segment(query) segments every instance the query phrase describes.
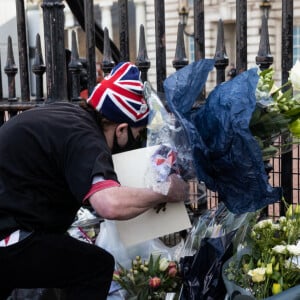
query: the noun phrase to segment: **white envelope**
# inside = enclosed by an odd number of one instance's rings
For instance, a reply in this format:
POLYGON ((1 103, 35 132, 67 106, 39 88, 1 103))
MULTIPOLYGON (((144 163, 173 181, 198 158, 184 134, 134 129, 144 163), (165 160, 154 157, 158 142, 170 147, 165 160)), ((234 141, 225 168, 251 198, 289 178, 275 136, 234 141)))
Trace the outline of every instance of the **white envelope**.
MULTIPOLYGON (((122 241, 127 247, 139 243, 186 229, 191 227, 191 223, 185 206, 183 202, 178 203, 167 203, 165 212, 161 210, 158 214, 153 208, 135 218, 124 221, 116 221, 116 225, 122 241)), ((125 186, 138 187, 145 187, 145 180, 150 163, 150 157, 159 146, 153 146, 113 155, 113 160, 116 173, 121 184, 125 186)))

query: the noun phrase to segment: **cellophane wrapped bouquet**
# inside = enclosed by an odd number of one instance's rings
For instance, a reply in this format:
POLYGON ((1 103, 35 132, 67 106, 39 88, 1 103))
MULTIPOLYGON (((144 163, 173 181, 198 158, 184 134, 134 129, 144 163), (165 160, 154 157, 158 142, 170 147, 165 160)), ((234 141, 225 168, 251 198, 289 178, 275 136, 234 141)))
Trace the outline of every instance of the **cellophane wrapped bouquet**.
POLYGON ((237 290, 242 294, 250 296, 250 299, 275 299, 281 300, 286 299, 294 300, 299 299, 300 293, 300 210, 299 204, 294 206, 286 204, 287 208, 286 215, 279 218, 278 220, 268 219, 261 220, 257 223, 257 215, 253 217, 248 233, 248 237, 241 241, 240 250, 228 261, 224 264, 223 273, 224 281, 227 287, 229 296, 237 290))
MULTIPOLYGON (((155 299, 160 300, 171 299, 178 299, 182 283, 181 274, 179 268, 178 256, 175 252, 182 248, 183 242, 172 247, 165 245, 162 240, 158 239, 150 240, 140 244, 133 245, 128 249, 124 249, 120 252, 126 252, 126 258, 131 255, 131 260, 129 264, 127 258, 125 264, 121 260, 116 259, 116 271, 114 272, 113 281, 119 285, 115 289, 122 287, 120 293, 124 293, 124 299, 133 299, 142 300, 155 299), (137 254, 132 257, 132 253, 137 254)), ((147 81, 144 84, 144 95, 151 109, 151 112, 147 129, 147 142, 145 146, 155 148, 149 160, 147 171, 144 176, 145 186, 163 194, 167 194, 169 188, 168 175, 175 174, 187 181, 196 177, 193 166, 193 162, 189 144, 186 139, 185 132, 172 113, 168 112, 158 95, 147 81)), ((158 214, 162 210, 168 210, 166 203, 155 208, 158 214)))
POLYGON ((185 244, 180 254, 180 268, 182 271, 182 277, 183 283, 181 293, 181 300, 218 299, 224 299, 226 294, 226 289, 222 279, 222 265, 233 253, 234 249, 240 241, 244 239, 252 213, 247 213, 238 215, 230 212, 222 202, 218 207, 209 209, 196 220, 186 239, 185 244))
POLYGON ((177 262, 158 255, 151 254, 149 259, 142 259, 141 256, 136 256, 132 261, 131 268, 127 269, 119 264, 118 269, 114 272, 113 279, 116 282, 126 291, 126 299, 131 300, 135 299, 138 300, 147 300, 154 299, 158 300, 173 299, 178 299, 178 297, 181 285, 181 278, 179 274, 178 266, 177 262))
MULTIPOLYGON (((144 95, 151 109, 150 119, 147 128, 147 147, 158 146, 151 157, 148 170, 145 177, 146 186, 160 193, 167 194, 169 187, 168 176, 172 174, 176 174, 181 177, 186 181, 195 180, 196 176, 194 168, 191 147, 183 127, 178 121, 172 113, 168 111, 158 95, 151 86, 149 82, 144 82, 144 95)), ((200 191, 202 197, 205 193, 205 188, 203 185, 200 191)), ((165 204, 157 208, 158 210, 165 209, 165 204)), ((186 203, 188 203, 190 199, 186 199, 186 203)))
MULTIPOLYGON (((147 128, 147 147, 159 145, 159 147, 152 157, 152 169, 157 182, 163 182, 169 174, 176 173, 186 180, 196 177, 193 166, 193 160, 189 143, 188 143, 186 135, 182 126, 171 112, 168 112, 162 101, 148 82, 144 82, 144 95, 151 109, 150 119, 147 128)), ((148 175, 147 173, 148 178, 152 177, 148 175)))

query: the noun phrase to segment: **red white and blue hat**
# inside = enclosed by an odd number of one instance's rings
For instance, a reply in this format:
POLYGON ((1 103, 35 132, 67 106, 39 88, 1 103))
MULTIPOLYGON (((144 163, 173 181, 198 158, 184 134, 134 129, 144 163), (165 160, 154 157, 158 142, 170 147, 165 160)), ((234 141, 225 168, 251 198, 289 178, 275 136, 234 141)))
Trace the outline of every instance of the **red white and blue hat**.
POLYGON ((129 62, 122 62, 113 68, 110 74, 103 79, 95 88, 91 95, 87 100, 88 104, 98 111, 107 119, 116 123, 127 123, 132 127, 146 126, 148 122, 149 108, 143 95, 143 84, 140 78, 140 72, 138 68, 129 62))

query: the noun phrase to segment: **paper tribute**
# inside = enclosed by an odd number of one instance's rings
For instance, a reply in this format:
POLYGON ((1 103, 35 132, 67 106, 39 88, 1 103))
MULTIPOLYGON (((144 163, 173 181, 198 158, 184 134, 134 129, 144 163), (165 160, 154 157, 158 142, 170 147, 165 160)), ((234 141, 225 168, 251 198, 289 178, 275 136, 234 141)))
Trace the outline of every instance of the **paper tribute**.
MULTIPOLYGON (((151 209, 144 213, 130 220, 122 221, 116 221, 116 226, 121 240, 127 247, 152 239, 156 238, 186 229, 192 227, 184 202, 178 203, 168 203, 165 210, 160 210, 158 214, 155 209, 151 209)), ((113 155, 114 167, 121 185, 125 186, 143 188, 141 187, 146 187, 146 177, 149 170, 149 164, 153 153, 157 150, 159 146, 153 146, 125 152, 113 155)))

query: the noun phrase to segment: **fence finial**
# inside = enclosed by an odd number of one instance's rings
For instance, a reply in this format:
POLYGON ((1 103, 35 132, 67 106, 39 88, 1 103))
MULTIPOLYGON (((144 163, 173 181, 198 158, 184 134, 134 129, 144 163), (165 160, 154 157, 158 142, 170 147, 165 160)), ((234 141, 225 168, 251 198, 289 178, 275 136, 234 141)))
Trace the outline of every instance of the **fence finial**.
POLYGON ((268 20, 266 15, 263 15, 262 18, 261 33, 259 49, 258 54, 256 57, 256 63, 260 68, 262 70, 269 68, 271 64, 272 66, 273 60, 273 56, 271 55, 270 48, 269 39, 268 24, 268 20))
POLYGON ((70 91, 70 98, 72 102, 79 101, 81 100, 80 93, 80 87, 81 89, 80 82, 80 74, 83 67, 82 64, 79 59, 79 58, 76 35, 75 31, 73 29, 72 34, 72 46, 70 63, 68 65, 68 69, 70 73, 71 76, 68 76, 68 84, 70 91))
POLYGON ((45 73, 46 67, 44 64, 41 47, 40 35, 38 33, 36 37, 35 60, 32 66, 32 71, 36 76, 36 100, 39 101, 44 101, 43 92, 43 74, 45 73))
POLYGON ((140 25, 139 45, 139 49, 137 58, 136 59, 136 64, 139 69, 141 72, 142 82, 147 81, 147 73, 150 67, 150 61, 148 57, 145 39, 144 25, 140 25))
POLYGON ((110 45, 109 34, 108 30, 105 26, 104 33, 104 47, 102 63, 102 69, 105 75, 109 74, 112 69, 115 65, 115 63, 112 58, 111 51, 111 47, 110 45))
POLYGON ((177 70, 180 69, 188 64, 189 62, 186 56, 185 46, 184 41, 184 23, 183 25, 180 21, 178 24, 177 38, 177 42, 176 47, 175 57, 172 63, 174 68, 177 70))
POLYGON ((15 75, 17 74, 18 70, 17 66, 16 68, 14 57, 12 45, 12 40, 11 36, 8 36, 7 55, 7 61, 4 70, 7 75, 8 79, 8 100, 11 101, 15 101, 17 100, 16 96, 15 81, 15 75))
POLYGON ((226 50, 224 38, 224 28, 222 19, 219 19, 218 25, 217 42, 216 50, 214 58, 215 58, 215 66, 217 70, 217 84, 221 84, 220 83, 225 81, 225 69, 228 65, 229 60, 228 59, 226 52, 226 50))

